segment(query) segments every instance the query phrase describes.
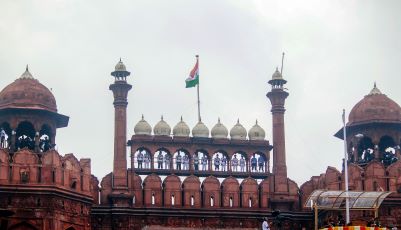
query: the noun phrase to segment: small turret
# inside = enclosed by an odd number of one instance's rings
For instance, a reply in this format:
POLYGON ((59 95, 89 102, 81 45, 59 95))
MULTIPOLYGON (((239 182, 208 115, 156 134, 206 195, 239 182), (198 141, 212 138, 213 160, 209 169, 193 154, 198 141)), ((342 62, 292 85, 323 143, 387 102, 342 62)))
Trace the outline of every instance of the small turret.
POLYGON ((115 71, 111 72, 111 75, 115 77, 115 81, 122 81, 126 82, 126 77, 130 75, 130 72, 126 70, 126 67, 120 58, 119 62, 117 63, 115 67, 115 71))

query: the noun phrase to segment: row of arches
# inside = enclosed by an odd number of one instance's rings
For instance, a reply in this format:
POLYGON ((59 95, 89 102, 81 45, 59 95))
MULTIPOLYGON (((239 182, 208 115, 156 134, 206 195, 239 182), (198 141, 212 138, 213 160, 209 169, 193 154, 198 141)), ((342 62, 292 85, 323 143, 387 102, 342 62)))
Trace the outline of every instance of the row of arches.
POLYGON ((29 150, 20 150, 13 154, 12 157, 4 151, 0 149, 0 183, 5 184, 44 184, 59 185, 70 189, 89 193, 90 189, 89 186, 91 177, 89 161, 85 160, 78 161, 72 154, 68 154, 62 158, 56 151, 49 151, 40 156, 29 150))
MULTIPOLYGON (((177 175, 169 175, 162 180, 160 176, 153 174, 146 176, 143 181, 139 175, 135 174, 131 174, 130 184, 130 190, 132 197, 132 201, 131 205, 134 207, 167 207, 172 208, 176 207, 201 208, 249 208, 253 209, 262 208, 267 208, 269 203, 269 179, 262 180, 259 184, 254 178, 246 178, 240 182, 234 177, 225 178, 221 183, 217 177, 210 176, 203 179, 196 176, 189 176, 182 180, 177 175)), ((109 184, 104 179, 102 182, 102 198, 101 203, 108 203, 107 197, 109 184)), ((111 173, 107 177, 111 182, 111 173)))
POLYGON ((46 124, 42 124, 38 130, 35 130, 34 126, 31 122, 27 121, 23 121, 17 124, 16 129, 12 129, 9 123, 3 122, 0 126, 0 148, 7 148, 13 150, 19 150, 25 148, 38 152, 45 152, 51 149, 55 146, 54 141, 54 137, 55 135, 50 125, 46 124))
POLYGON ((396 152, 400 150, 400 144, 397 144, 393 137, 385 135, 380 138, 378 143, 374 143, 371 137, 367 136, 363 136, 358 139, 355 144, 352 142, 350 142, 349 147, 350 157, 349 155, 350 162, 361 164, 364 164, 376 159, 380 161, 387 166, 397 161, 399 157, 396 152))
POLYGON ((270 163, 266 155, 261 152, 255 152, 249 157, 245 152, 239 151, 229 154, 223 150, 219 150, 211 154, 204 150, 198 150, 191 154, 187 149, 178 149, 175 153, 171 154, 167 149, 161 148, 157 150, 153 153, 149 150, 147 148, 141 147, 131 154, 131 169, 147 169, 170 170, 183 170, 206 171, 217 171, 248 172, 257 172, 261 173, 266 172, 270 172, 270 163))
MULTIPOLYGON (((348 170, 349 190, 360 191, 389 191, 401 194, 401 161, 396 162, 387 167, 382 163, 378 161, 371 161, 362 168, 357 164, 348 164, 348 170)), ((313 177, 302 185, 300 189, 302 193, 302 201, 306 202, 307 197, 316 189, 339 190, 343 190, 345 186, 345 181, 343 171, 341 172, 333 167, 328 167, 325 173, 317 177, 313 177)))

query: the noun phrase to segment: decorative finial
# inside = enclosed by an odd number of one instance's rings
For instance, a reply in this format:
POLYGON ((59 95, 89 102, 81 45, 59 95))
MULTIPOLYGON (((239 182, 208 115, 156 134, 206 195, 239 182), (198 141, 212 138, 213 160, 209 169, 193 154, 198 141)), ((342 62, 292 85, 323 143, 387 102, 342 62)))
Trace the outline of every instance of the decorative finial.
POLYGON ((142 113, 142 120, 144 120, 144 115, 142 113))
POLYGON ((218 117, 218 122, 220 125, 220 117, 218 117))
POLYGON ((239 124, 239 117, 237 120, 237 124, 239 124))
POLYGON ((183 119, 182 115, 181 114, 181 118, 180 119, 182 123, 183 119))
POLYGON ((196 58, 199 58, 199 55, 195 55, 196 58))
POLYGON ((258 125, 258 120, 256 118, 256 125, 258 125))
POLYGON ((163 122, 163 115, 161 115, 161 119, 163 122))
POLYGON ((26 65, 26 69, 25 72, 21 75, 20 79, 34 79, 30 72, 29 73, 29 69, 28 65, 26 65))
POLYGON ((372 90, 370 91, 369 95, 375 95, 382 94, 380 90, 377 88, 376 83, 377 82, 374 82, 374 86, 372 90))

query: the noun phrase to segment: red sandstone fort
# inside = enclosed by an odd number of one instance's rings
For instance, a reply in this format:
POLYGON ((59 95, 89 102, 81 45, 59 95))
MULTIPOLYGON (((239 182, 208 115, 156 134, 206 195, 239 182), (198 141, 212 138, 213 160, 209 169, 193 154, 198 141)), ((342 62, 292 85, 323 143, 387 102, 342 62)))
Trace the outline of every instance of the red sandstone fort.
MULTIPOLYGON (((172 129, 163 119, 152 128, 143 118, 135 126, 135 133, 128 139, 127 132, 126 110, 128 105, 127 96, 132 87, 127 80, 130 74, 120 60, 111 74, 115 79, 109 88, 113 92, 115 113, 114 158, 112 171, 100 180, 91 174, 91 159, 78 159, 72 154, 62 155, 55 150, 57 128, 67 128, 69 117, 58 113, 55 98, 49 89, 32 76, 28 69, 18 78, 0 92, 0 125, 1 131, 0 166, 0 229, 23 229, 36 230, 59 229, 65 230, 108 229, 260 229, 261 217, 272 217, 273 210, 279 210, 283 221, 283 229, 313 229, 313 212, 304 206, 307 198, 316 189, 344 190, 344 169, 329 168, 319 176, 313 176, 310 180, 299 186, 287 176, 284 123, 285 101, 289 94, 284 87, 286 81, 277 69, 270 80, 271 89, 266 95, 271 103, 273 141, 265 140, 265 130, 256 123, 248 132, 239 122, 229 131, 220 121, 210 130, 200 121, 191 130, 182 119, 172 129), (132 153, 127 153, 128 144, 132 153)), ((394 192, 385 199, 380 209, 380 219, 383 224, 401 224, 401 167, 400 154, 401 134, 401 107, 380 91, 376 86, 356 104, 349 115, 346 127, 348 135, 346 140, 349 157, 348 165, 350 190, 367 191, 389 191, 394 192)), ((367 221, 375 214, 371 211, 351 211, 352 220, 367 221)), ((342 140, 342 129, 334 135, 342 140)))

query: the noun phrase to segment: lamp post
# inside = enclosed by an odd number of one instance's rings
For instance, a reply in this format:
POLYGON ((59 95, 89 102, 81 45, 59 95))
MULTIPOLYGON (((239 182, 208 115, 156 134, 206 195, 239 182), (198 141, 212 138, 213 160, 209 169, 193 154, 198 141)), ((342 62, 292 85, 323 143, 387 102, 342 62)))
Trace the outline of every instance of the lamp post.
POLYGON ((347 149, 346 134, 346 130, 345 113, 345 109, 343 109, 343 113, 342 117, 343 121, 343 130, 344 148, 344 165, 345 183, 346 202, 346 224, 350 223, 349 200, 348 195, 348 189, 349 191, 348 184, 348 156, 347 149))

